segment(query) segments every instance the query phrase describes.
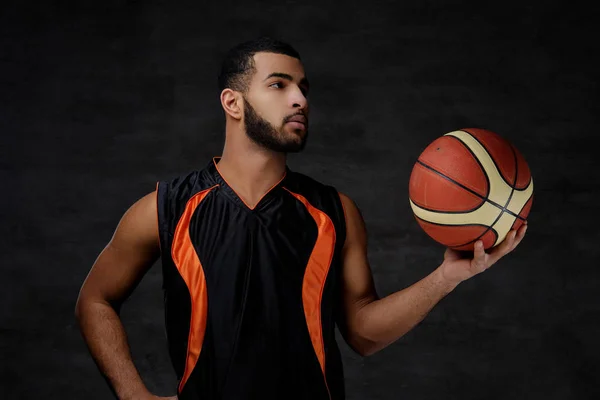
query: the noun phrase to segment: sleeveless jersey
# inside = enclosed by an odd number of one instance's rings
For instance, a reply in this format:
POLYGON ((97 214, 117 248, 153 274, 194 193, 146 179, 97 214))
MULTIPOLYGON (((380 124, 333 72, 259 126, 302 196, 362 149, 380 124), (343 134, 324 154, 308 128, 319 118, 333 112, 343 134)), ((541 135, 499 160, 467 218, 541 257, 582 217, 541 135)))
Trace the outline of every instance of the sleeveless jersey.
POLYGON ((337 190, 287 168, 284 178, 272 188, 252 210, 248 207, 222 177, 217 166, 219 158, 215 157, 204 169, 157 184, 157 201, 163 280, 166 331, 170 357, 179 382, 177 390, 180 400, 301 399, 343 399, 345 395, 342 363, 334 332, 335 322, 341 315, 341 250, 345 240, 346 227, 343 207, 337 190))

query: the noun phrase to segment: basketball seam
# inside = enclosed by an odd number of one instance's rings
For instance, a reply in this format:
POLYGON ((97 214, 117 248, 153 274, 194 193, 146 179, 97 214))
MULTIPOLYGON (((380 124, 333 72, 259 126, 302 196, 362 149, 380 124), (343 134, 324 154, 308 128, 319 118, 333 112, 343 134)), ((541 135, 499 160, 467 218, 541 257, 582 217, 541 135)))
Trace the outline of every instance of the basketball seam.
MULTIPOLYGON (((511 191, 507 201, 504 206, 494 202, 486 197, 486 201, 513 216, 520 219, 524 220, 524 219, 507 208, 514 193, 518 175, 518 159, 512 144, 508 143, 514 158, 515 164, 515 174, 513 183, 508 182, 492 155, 486 146, 474 135, 472 133, 465 130, 460 130, 460 132, 466 133, 482 146, 483 150, 487 153, 494 166, 498 172, 498 174, 502 179, 511 189, 511 191)), ((473 155, 475 159, 479 162, 477 156, 470 150, 469 146, 456 136, 450 136, 455 138, 467 148, 473 155)), ((484 169, 480 162, 480 165, 483 170, 487 180, 489 185, 490 184, 485 167, 484 169)), ((497 220, 490 226, 492 226, 499 220, 497 220)))
POLYGON ((474 191, 463 185, 437 170, 417 159, 417 163, 429 170, 437 174, 443 178, 455 184, 461 188, 467 191, 483 201, 474 208, 468 210, 452 211, 443 211, 436 209, 428 208, 423 206, 419 204, 413 199, 409 197, 413 202, 421 208, 425 210, 432 211, 437 213, 454 214, 458 214, 472 212, 480 208, 485 203, 486 199, 482 196, 474 191))
MULTIPOLYGON (((494 243, 497 241, 499 236, 497 232, 493 227, 498 223, 504 213, 506 212, 517 218, 521 218, 519 215, 512 212, 507 208, 512 198, 514 192, 518 174, 518 160, 512 145, 509 144, 515 164, 515 173, 512 184, 506 181, 505 177, 488 148, 476 137, 468 131, 461 130, 470 136, 481 145, 483 149, 488 155, 502 179, 511 189, 511 191, 504 206, 500 207, 500 213, 492 224, 478 237, 473 240, 461 245, 452 247, 461 247, 475 242, 485 235, 488 231, 492 230, 495 235, 494 243)), ((491 204, 498 206, 501 206, 492 202, 489 198, 484 199, 491 204)), ((482 167, 485 175, 489 183, 489 177, 487 177, 487 171, 482 167)), ((457 138, 464 146, 468 148, 467 144, 458 138, 457 138)))
POLYGON ((475 242, 484 236, 487 232, 491 230, 494 234, 496 239, 494 242, 498 239, 498 232, 493 228, 495 224, 499 221, 504 212, 501 209, 499 214, 493 223, 489 226, 487 228, 484 232, 474 239, 468 242, 459 245, 453 246, 452 245, 453 248, 458 247, 464 246, 475 242))
MULTIPOLYGON (((522 188, 517 187, 516 184, 517 186, 518 174, 515 180, 514 189, 515 190, 519 191, 523 191, 527 190, 527 189, 531 183, 532 177, 531 172, 530 170, 529 179, 526 185, 522 188)), ((510 144, 512 150, 516 158, 516 150, 512 144, 510 144)), ((517 160, 517 165, 518 163, 518 158, 517 160)))
MULTIPOLYGON (((512 183, 507 182, 506 178, 496 162, 496 161, 486 146, 476 137, 471 133, 465 130, 460 130, 460 132, 463 132, 467 134, 480 144, 490 157, 490 159, 496 168, 499 174, 502 179, 508 186, 512 187, 514 186, 510 184, 512 183)), ((468 147, 466 144, 464 146, 468 147)), ((511 147, 510 145, 511 149, 512 151, 512 145, 511 147)), ((513 154, 514 156, 514 152, 513 150, 513 154)), ((461 139, 456 138, 459 140, 461 139)))
POLYGON ((526 221, 526 218, 520 217, 520 213, 523 212, 523 211, 529 202, 533 200, 532 199, 533 195, 532 194, 521 208, 519 211, 519 218, 523 220, 524 221, 526 221))
MULTIPOLYGON (((517 214, 497 203, 487 198, 482 196, 471 189, 465 186, 432 167, 417 159, 417 163, 432 171, 451 182, 475 195, 485 201, 482 202, 487 202, 494 206, 500 210, 508 213, 513 216, 520 218, 517 214)), ((475 210, 470 210, 455 212, 449 212, 432 209, 428 209, 424 207, 418 206, 421 208, 429 211, 433 211, 437 213, 447 213, 449 214, 470 212, 475 210)), ((482 206, 480 205, 476 209, 482 206)), ((414 202, 412 198, 410 199, 414 202)))
MULTIPOLYGON (((512 185, 509 184, 510 188, 511 186, 511 191, 506 203, 504 207, 504 210, 508 210, 508 205, 509 205, 514 193, 518 175, 518 160, 515 152, 513 147, 511 145, 510 147, 513 154, 515 165, 515 173, 514 180, 512 185)), ((493 156, 492 158, 490 153, 490 157, 493 161, 493 156)))
POLYGON ((497 231, 491 227, 499 220, 502 213, 501 211, 499 217, 495 220, 493 224, 489 226, 482 224, 471 223, 467 224, 450 225, 433 222, 427 220, 419 217, 415 215, 416 218, 420 220, 428 223, 433 225, 442 226, 452 227, 463 226, 480 226, 486 228, 484 232, 474 239, 468 242, 463 243, 458 245, 449 246, 447 247, 454 248, 464 246, 473 243, 483 237, 490 229, 497 239, 498 235, 497 231))
MULTIPOLYGON (((499 174, 502 179, 507 185, 515 190, 520 191, 526 191, 530 184, 532 179, 532 175, 530 173, 530 178, 527 184, 522 188, 517 188, 516 186, 517 178, 515 178, 515 183, 512 185, 508 182, 506 180, 491 154, 488 150, 486 146, 480 141, 471 133, 463 129, 458 131, 463 132, 469 135, 483 147, 490 157, 491 160, 499 173, 499 174)), ((508 143, 515 158, 517 158, 514 146, 510 143, 508 143)), ((455 138, 465 145, 465 147, 470 148, 463 142, 458 137, 449 135, 455 138)), ((518 158, 516 162, 518 166, 518 158)), ((515 176, 518 177, 518 175, 515 176)))
POLYGON ((471 154, 473 159, 476 161, 482 172, 486 180, 486 193, 484 199, 486 201, 490 193, 491 187, 491 183, 486 171, 483 165, 479 159, 468 145, 459 138, 455 136, 450 135, 446 137, 452 138, 456 140, 471 154))

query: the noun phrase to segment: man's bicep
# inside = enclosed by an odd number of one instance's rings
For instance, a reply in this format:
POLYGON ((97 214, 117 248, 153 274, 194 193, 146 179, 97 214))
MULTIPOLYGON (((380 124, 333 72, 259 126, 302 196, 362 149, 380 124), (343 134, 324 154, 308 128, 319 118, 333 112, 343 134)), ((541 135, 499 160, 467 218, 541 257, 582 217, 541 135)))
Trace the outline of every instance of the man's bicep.
POLYGON ((160 254, 156 200, 156 190, 141 198, 126 211, 120 221, 110 241, 96 259, 83 285, 80 296, 88 296, 117 304, 121 302, 127 297, 158 258, 160 254))
POLYGON ((365 224, 362 216, 358 208, 352 200, 344 194, 340 193, 340 198, 344 207, 346 218, 346 238, 342 252, 342 272, 343 302, 346 315, 347 323, 351 324, 359 311, 362 307, 378 298, 374 285, 373 279, 367 256, 367 234, 365 224))

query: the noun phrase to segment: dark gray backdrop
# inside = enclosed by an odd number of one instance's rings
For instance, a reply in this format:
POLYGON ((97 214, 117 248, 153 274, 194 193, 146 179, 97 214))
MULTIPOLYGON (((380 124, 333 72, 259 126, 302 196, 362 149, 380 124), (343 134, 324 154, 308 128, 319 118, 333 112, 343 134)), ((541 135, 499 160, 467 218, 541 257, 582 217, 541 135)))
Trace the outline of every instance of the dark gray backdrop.
MULTIPOLYGON (((464 283, 440 303, 424 321, 402 339, 371 357, 359 358, 342 342, 348 399, 588 399, 600 397, 598 259, 597 202, 600 186, 595 159, 598 116, 598 50, 594 42, 594 13, 572 2, 407 1, 330 4, 324 1, 298 2, 176 2, 110 1, 5 5, 0 17, 1 246, 0 311, 0 397, 8 399, 105 399, 111 397, 76 328, 73 311, 80 285, 128 206, 155 187, 155 182, 203 166, 222 149, 224 124, 216 87, 217 68, 224 52, 235 43, 268 33, 290 42, 300 51, 311 83, 311 136, 305 153, 290 156, 289 167, 331 184, 353 197, 363 212, 370 235, 369 251, 376 285, 381 296, 402 289, 431 272, 442 260, 443 249, 419 230, 407 201, 408 179, 414 162, 425 146, 441 134, 468 126, 495 130, 519 148, 530 165, 536 186, 528 234, 521 246, 491 270, 464 283)), ((158 394, 173 394, 175 381, 167 354, 164 334, 160 268, 156 265, 125 306, 122 314, 136 363, 149 387, 158 394)))

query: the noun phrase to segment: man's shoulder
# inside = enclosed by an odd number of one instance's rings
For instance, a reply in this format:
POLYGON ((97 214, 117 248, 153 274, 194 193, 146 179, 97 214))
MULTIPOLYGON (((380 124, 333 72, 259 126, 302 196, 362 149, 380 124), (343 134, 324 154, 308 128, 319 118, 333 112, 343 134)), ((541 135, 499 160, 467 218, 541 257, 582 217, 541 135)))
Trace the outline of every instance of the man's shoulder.
POLYGON ((291 192, 302 196, 307 199, 310 203, 319 207, 333 207, 337 208, 340 204, 340 194, 337 188, 332 184, 320 180, 307 174, 294 171, 290 173, 289 179, 286 178, 286 182, 284 183, 284 187, 291 192))
POLYGON ((174 192, 182 190, 190 190, 194 186, 198 180, 200 175, 200 171, 196 170, 188 170, 185 171, 164 176, 164 178, 157 183, 157 189, 166 189, 170 192, 174 192))
POLYGON ((168 175, 164 179, 157 182, 157 189, 167 192, 174 193, 178 193, 178 197, 187 197, 182 195, 186 194, 190 196, 198 192, 209 188, 215 185, 214 177, 209 170, 209 166, 202 169, 190 169, 168 175))
POLYGON ((336 190, 336 188, 331 184, 324 182, 304 173, 293 171, 289 171, 288 175, 290 179, 288 180, 290 186, 294 186, 299 189, 336 190))

